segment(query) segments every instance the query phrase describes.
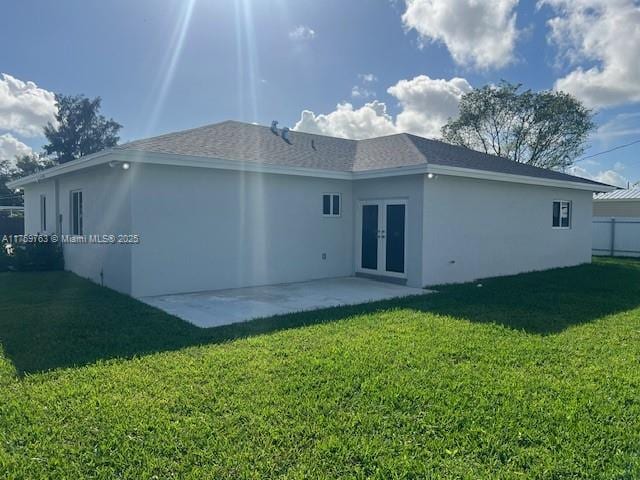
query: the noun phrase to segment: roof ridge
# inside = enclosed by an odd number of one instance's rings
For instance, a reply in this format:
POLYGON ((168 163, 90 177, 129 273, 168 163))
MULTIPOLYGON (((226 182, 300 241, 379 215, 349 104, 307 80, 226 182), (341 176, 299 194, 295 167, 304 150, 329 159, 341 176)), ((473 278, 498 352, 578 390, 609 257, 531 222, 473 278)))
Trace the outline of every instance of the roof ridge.
POLYGON ((424 137, 419 137, 405 132, 405 133, 401 134, 406 138, 408 142, 418 154, 424 158, 425 163, 430 164, 429 160, 425 154, 420 151, 415 143, 411 137, 423 138, 424 137))

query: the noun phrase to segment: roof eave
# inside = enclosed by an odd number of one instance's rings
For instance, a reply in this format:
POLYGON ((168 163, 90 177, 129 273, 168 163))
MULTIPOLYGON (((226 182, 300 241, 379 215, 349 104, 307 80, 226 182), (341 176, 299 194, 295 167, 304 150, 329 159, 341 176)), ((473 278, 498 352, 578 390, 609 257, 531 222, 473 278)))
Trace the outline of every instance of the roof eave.
POLYGON ((472 169, 459 167, 445 166, 433 164, 429 164, 428 172, 435 174, 455 176, 507 182, 572 189, 585 190, 595 192, 607 192, 615 190, 617 188, 609 185, 575 181, 563 180, 529 176, 482 170, 472 169))
POLYGON ((602 192, 614 191, 616 187, 600 184, 526 176, 482 170, 423 163, 412 165, 354 172, 279 165, 205 157, 170 154, 128 149, 108 149, 7 183, 8 188, 17 188, 50 178, 109 162, 111 156, 116 156, 118 160, 139 163, 209 168, 264 173, 281 174, 350 180, 356 180, 397 176, 404 175, 432 173, 436 174, 507 182, 602 192))
POLYGON ((96 153, 82 157, 78 159, 43 170, 35 173, 6 183, 6 186, 11 189, 19 188, 26 185, 39 182, 43 180, 104 163, 108 161, 107 157, 113 153, 113 149, 107 149, 96 153))

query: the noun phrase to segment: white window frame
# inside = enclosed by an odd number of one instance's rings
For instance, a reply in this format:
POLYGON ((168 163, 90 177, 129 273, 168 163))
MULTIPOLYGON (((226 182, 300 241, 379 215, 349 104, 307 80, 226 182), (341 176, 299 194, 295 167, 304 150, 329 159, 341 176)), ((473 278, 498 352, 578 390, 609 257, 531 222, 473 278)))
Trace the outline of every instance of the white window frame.
POLYGON ((78 189, 70 191, 69 220, 70 218, 69 227, 70 234, 78 236, 83 235, 84 231, 84 223, 83 219, 84 215, 84 195, 82 189, 78 189), (75 194, 80 194, 81 198, 78 223, 79 231, 74 231, 74 217, 73 200, 75 194))
POLYGON ((47 231, 47 224, 46 199, 46 195, 42 194, 40 196, 40 232, 42 232, 43 233, 47 231))
POLYGON ((553 201, 552 207, 556 203, 560 203, 559 218, 559 225, 554 227, 553 222, 553 207, 552 210, 552 229, 567 230, 572 228, 572 216, 573 212, 572 201, 566 200, 561 200, 557 199, 553 201), (568 226, 562 226, 562 221, 563 217, 562 214, 563 208, 562 210, 563 204, 568 204, 568 226))
POLYGON ((341 193, 333 192, 324 192, 321 197, 321 209, 323 217, 330 217, 334 218, 341 217, 342 210, 343 206, 342 197, 341 193), (330 213, 325 215, 324 210, 324 197, 328 195, 330 198, 329 205, 329 209, 330 213), (338 215, 333 213, 334 200, 334 196, 338 197, 339 206, 338 211, 338 215))

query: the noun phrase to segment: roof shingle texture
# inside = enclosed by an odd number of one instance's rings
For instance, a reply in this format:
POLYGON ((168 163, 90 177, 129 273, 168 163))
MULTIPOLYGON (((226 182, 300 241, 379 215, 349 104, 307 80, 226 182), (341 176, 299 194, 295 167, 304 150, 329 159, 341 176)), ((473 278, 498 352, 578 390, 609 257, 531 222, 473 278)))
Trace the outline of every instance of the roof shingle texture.
POLYGON ((342 172, 361 172, 389 168, 429 164, 480 170, 485 171, 602 185, 597 182, 563 173, 518 163, 507 159, 457 146, 408 134, 397 134, 358 141, 295 131, 289 132, 288 142, 268 127, 233 121, 220 123, 135 141, 120 145, 115 149, 212 158, 233 161, 261 163, 271 165, 317 169, 342 172))

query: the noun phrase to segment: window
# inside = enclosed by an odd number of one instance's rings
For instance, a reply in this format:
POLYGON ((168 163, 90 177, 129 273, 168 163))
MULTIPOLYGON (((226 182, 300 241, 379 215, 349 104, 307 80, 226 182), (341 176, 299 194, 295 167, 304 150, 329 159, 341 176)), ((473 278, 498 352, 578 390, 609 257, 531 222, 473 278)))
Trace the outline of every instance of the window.
POLYGON ((553 211, 552 224, 553 228, 571 228, 571 201, 553 201, 553 211))
POLYGON ((71 235, 83 235, 83 198, 82 191, 71 191, 71 235))
POLYGON ((46 232, 47 228, 46 204, 46 196, 44 195, 40 195, 40 218, 41 222, 40 229, 41 232, 46 232))
POLYGON ((323 194, 323 216, 332 216, 336 217, 341 215, 341 194, 323 194))

